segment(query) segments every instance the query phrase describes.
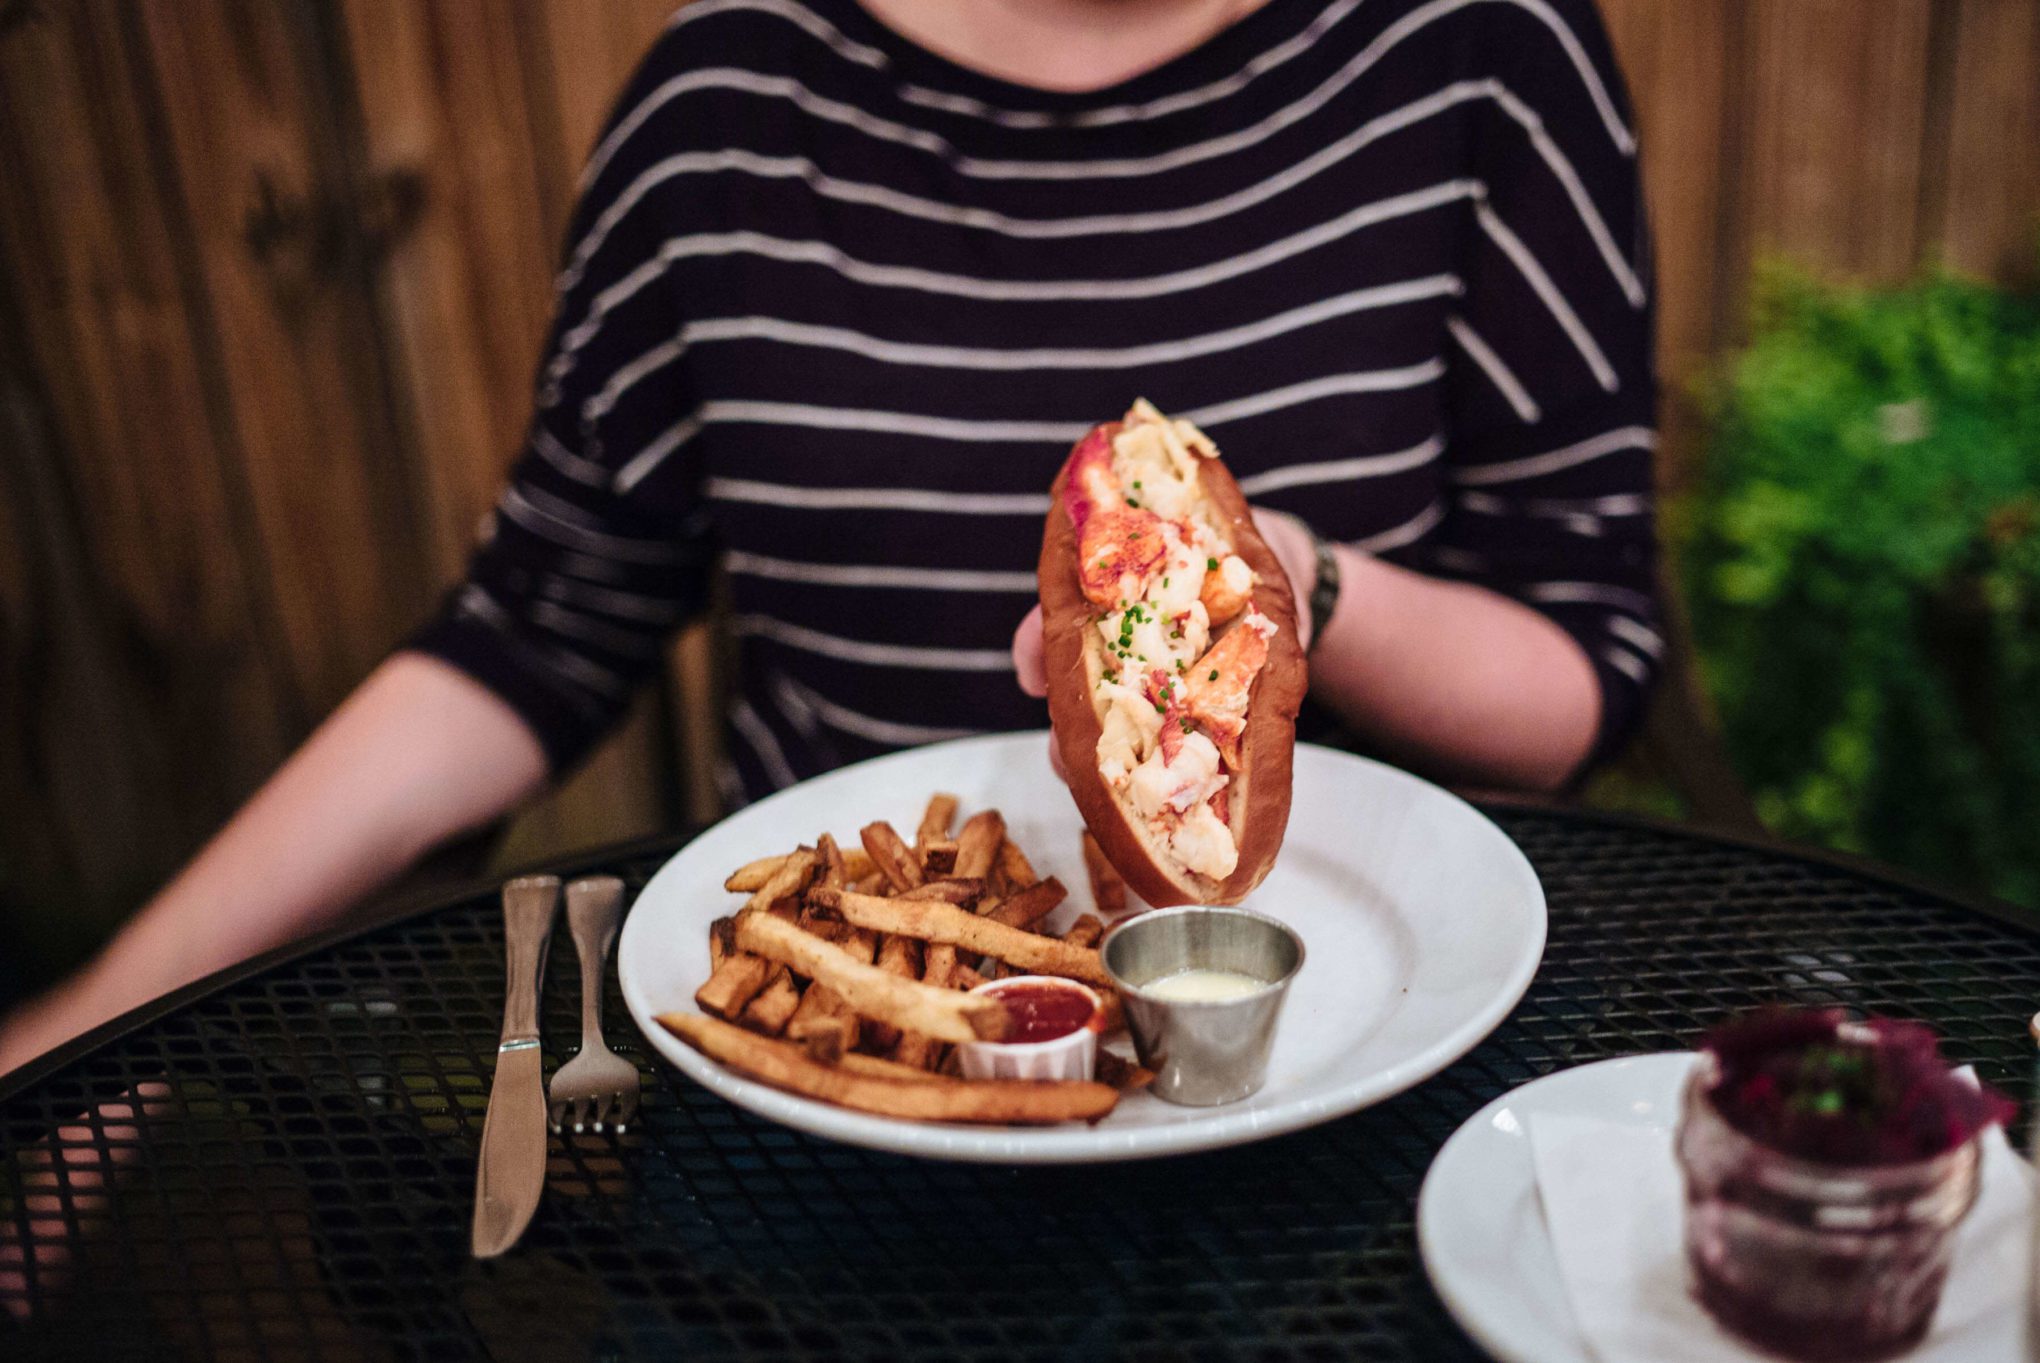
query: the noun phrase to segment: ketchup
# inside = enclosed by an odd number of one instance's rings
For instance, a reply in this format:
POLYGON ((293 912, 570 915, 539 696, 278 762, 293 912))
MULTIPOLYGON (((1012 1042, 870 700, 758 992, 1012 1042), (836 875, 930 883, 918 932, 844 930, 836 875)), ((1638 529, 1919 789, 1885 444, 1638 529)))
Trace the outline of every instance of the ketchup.
POLYGON ((1012 1028, 1002 1040, 1006 1044, 1028 1044, 1054 1040, 1078 1031, 1090 1022, 1095 1010, 1092 999, 1075 989, 1046 983, 1024 982, 991 991, 1007 1008, 1012 1020, 1012 1028))

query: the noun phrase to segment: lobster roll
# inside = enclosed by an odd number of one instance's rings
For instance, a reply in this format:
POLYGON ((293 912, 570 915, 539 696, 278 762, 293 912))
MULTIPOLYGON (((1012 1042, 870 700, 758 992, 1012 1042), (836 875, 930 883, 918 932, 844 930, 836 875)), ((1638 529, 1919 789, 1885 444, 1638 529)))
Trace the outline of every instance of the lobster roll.
POLYGON ((1170 420, 1141 400, 1121 420, 1096 426, 1075 445, 1053 486, 1038 570, 1049 703, 1058 749, 1075 801, 1102 850, 1133 890, 1151 905, 1237 903, 1266 877, 1282 842, 1290 805, 1295 718, 1308 682, 1291 584, 1210 439, 1188 421, 1170 420))

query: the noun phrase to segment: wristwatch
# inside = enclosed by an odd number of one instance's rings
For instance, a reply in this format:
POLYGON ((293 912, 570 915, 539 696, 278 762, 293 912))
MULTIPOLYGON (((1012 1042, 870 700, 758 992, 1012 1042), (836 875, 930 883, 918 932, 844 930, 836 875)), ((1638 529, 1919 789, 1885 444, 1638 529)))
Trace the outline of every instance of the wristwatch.
POLYGON ((1322 640, 1333 615, 1338 600, 1341 583, 1339 561, 1332 543, 1311 529, 1315 558, 1315 580, 1308 600, 1312 629, 1309 651, 1314 651, 1322 640))

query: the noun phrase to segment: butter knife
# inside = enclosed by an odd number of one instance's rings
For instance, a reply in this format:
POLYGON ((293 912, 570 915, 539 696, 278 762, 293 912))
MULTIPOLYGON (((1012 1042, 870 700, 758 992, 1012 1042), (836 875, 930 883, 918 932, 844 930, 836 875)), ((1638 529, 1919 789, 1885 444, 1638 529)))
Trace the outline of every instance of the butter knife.
POLYGON ((547 1151, 547 1124, 538 1023, 538 1006, 542 969, 560 897, 559 877, 546 875, 516 878, 505 884, 502 895, 506 932, 507 977, 504 1022, 483 1132, 475 1187, 472 1250, 475 1257, 489 1258, 513 1247, 534 1214, 543 1191, 547 1151))

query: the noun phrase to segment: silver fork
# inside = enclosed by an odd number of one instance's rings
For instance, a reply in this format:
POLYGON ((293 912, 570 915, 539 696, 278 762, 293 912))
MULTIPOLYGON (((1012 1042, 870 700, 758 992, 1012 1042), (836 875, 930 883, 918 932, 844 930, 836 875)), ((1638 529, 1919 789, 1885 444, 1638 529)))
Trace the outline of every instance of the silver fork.
POLYGON ((580 1052, 555 1072, 550 1089, 550 1118, 556 1132, 570 1122, 575 1133, 583 1132, 591 1121, 598 1133, 608 1121, 618 1133, 635 1117, 639 1105, 640 1077, 636 1066, 611 1052, 603 1039, 602 1017, 607 958, 614 944, 623 909, 623 883, 614 876, 579 878, 566 887, 567 917, 580 963, 582 1003, 582 1042, 580 1052))

